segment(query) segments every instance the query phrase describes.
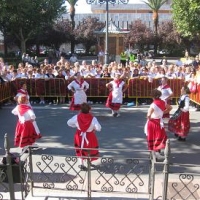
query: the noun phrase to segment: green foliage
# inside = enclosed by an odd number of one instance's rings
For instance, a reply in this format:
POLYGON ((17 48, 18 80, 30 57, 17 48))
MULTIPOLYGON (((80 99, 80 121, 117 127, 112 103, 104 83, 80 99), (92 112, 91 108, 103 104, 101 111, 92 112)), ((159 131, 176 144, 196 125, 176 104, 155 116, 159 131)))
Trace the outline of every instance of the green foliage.
POLYGON ((63 7, 64 0, 10 0, 8 1, 4 0, 0 0, 0 30, 5 34, 14 35, 21 43, 21 48, 25 48, 25 43, 32 38, 34 38, 39 32, 43 30, 43 28, 49 24, 53 24, 54 20, 61 16, 61 14, 65 11, 65 7, 63 7))
POLYGON ((124 41, 126 46, 130 46, 128 45, 134 46, 134 45, 138 47, 140 51, 142 51, 144 50, 144 46, 152 44, 153 39, 154 41, 154 36, 152 30, 146 26, 147 25, 140 20, 135 20, 137 21, 132 22, 129 28, 130 32, 129 33, 125 35, 124 41))
POLYGON ((161 7, 163 4, 167 2, 167 0, 148 0, 146 1, 142 1, 146 4, 147 4, 150 9, 154 11, 158 11, 161 7))
POLYGON ((177 28, 177 29, 182 36, 185 37, 192 39, 193 39, 194 36, 199 35, 200 31, 200 5, 199 0, 175 0, 174 2, 173 0, 172 6, 173 20, 177 28))
POLYGON ((96 44, 97 44, 97 37, 95 33, 94 35, 94 31, 100 30, 106 25, 102 22, 100 22, 98 18, 94 17, 88 17, 84 19, 83 18, 79 25, 75 28, 74 33, 76 41, 82 43, 85 47, 88 54, 88 50, 89 52, 90 47, 96 44))
POLYGON ((71 6, 75 6, 75 4, 79 1, 77 0, 66 0, 71 6))

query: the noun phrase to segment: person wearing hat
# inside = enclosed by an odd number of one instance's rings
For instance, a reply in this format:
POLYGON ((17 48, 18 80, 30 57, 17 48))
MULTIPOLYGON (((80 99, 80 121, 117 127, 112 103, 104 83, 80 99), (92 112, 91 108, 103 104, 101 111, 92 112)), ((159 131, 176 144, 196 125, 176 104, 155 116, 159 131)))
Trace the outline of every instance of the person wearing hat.
POLYGON ((18 116, 18 120, 15 131, 14 145, 18 147, 22 148, 26 146, 33 145, 37 139, 41 138, 42 136, 35 120, 36 118, 34 111, 33 111, 31 106, 28 104, 28 100, 26 95, 23 94, 19 96, 17 100, 18 104, 12 111, 12 115, 13 114, 18 116))
POLYGON ((91 113, 91 108, 87 103, 83 103, 80 107, 80 113, 72 117, 72 118, 67 121, 68 126, 75 128, 76 128, 76 132, 74 138, 74 143, 76 154, 78 158, 80 163, 79 168, 82 170, 87 170, 87 168, 84 164, 84 160, 89 156, 91 162, 92 161, 97 160, 99 156, 99 149, 98 151, 99 146, 98 141, 96 135, 96 131, 101 131, 101 126, 98 121, 96 117, 94 117, 91 113))
POLYGON ((79 71, 74 75, 75 79, 67 86, 69 91, 70 90, 75 94, 73 94, 70 106, 70 110, 80 110, 81 107, 80 107, 82 103, 86 103, 87 101, 87 97, 86 92, 89 88, 89 84, 83 79, 79 71))
POLYGON ((121 78, 121 74, 116 72, 114 76, 114 80, 113 80, 106 84, 106 86, 110 91, 110 92, 107 99, 106 103, 106 107, 110 108, 112 110, 112 114, 115 118, 116 117, 120 116, 119 112, 121 105, 123 101, 123 94, 126 90, 128 87, 128 86, 121 78))

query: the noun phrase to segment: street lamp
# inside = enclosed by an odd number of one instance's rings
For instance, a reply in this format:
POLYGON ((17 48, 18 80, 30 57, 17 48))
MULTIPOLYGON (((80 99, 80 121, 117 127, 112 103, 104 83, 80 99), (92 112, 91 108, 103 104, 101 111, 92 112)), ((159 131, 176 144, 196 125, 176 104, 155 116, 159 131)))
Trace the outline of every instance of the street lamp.
POLYGON ((111 5, 118 4, 126 4, 130 1, 128 0, 86 0, 86 3, 89 4, 105 4, 106 2, 106 29, 105 44, 105 64, 108 64, 109 63, 109 59, 107 58, 109 58, 108 45, 108 21, 109 17, 108 19, 109 11, 109 4, 113 4, 111 5))

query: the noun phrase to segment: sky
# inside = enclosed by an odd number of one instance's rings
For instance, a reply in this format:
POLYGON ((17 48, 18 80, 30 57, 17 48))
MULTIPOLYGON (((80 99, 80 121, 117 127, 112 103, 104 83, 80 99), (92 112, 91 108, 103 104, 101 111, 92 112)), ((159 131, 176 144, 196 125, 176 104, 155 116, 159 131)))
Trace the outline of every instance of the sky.
MULTIPOLYGON (((83 13, 91 13, 91 5, 88 5, 86 2, 86 0, 78 0, 78 1, 75 7, 76 11, 76 14, 83 13)), ((129 0, 129 4, 137 3, 141 3, 143 1, 141 0, 129 0)), ((66 3, 67 7, 68 10, 69 8, 68 3, 66 3)))

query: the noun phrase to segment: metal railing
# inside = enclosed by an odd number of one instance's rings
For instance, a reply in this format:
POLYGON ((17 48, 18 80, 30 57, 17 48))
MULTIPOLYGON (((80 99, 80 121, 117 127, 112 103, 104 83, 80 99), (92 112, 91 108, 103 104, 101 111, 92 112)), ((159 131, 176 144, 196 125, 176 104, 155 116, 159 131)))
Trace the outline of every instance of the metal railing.
MULTIPOLYGON (((74 154, 74 147, 67 147, 64 149, 44 147, 36 151, 30 147, 26 147, 30 150, 24 163, 22 162, 22 158, 20 157, 18 172, 20 174, 19 178, 21 194, 21 199, 24 199, 30 191, 32 196, 37 196, 37 188, 54 191, 74 191, 78 196, 78 193, 84 193, 87 199, 92 199, 95 193, 114 195, 122 195, 127 198, 144 197, 149 200, 158 199, 156 200, 196 199, 194 200, 200 199, 199 193, 200 173, 197 173, 200 166, 170 163, 170 142, 168 139, 164 154, 163 159, 158 159, 155 153, 150 151, 135 151, 128 149, 100 149, 100 155, 101 155, 97 161, 91 163, 90 156, 84 157, 86 169, 79 169, 79 160, 74 154), (63 154, 59 153, 54 156, 55 152, 61 152, 64 150, 63 154), (192 173, 192 168, 197 168, 193 171, 196 173, 192 173)), ((9 148, 7 135, 5 135, 5 144, 7 162, 8 162, 6 166, 7 172, 0 170, 0 186, 4 187, 4 191, 0 191, 0 199, 5 199, 4 193, 10 191, 10 200, 15 200, 15 192, 14 185, 16 184, 13 178, 13 169, 11 166, 9 155, 9 148), (7 186, 4 179, 7 175, 8 184, 7 186)))

